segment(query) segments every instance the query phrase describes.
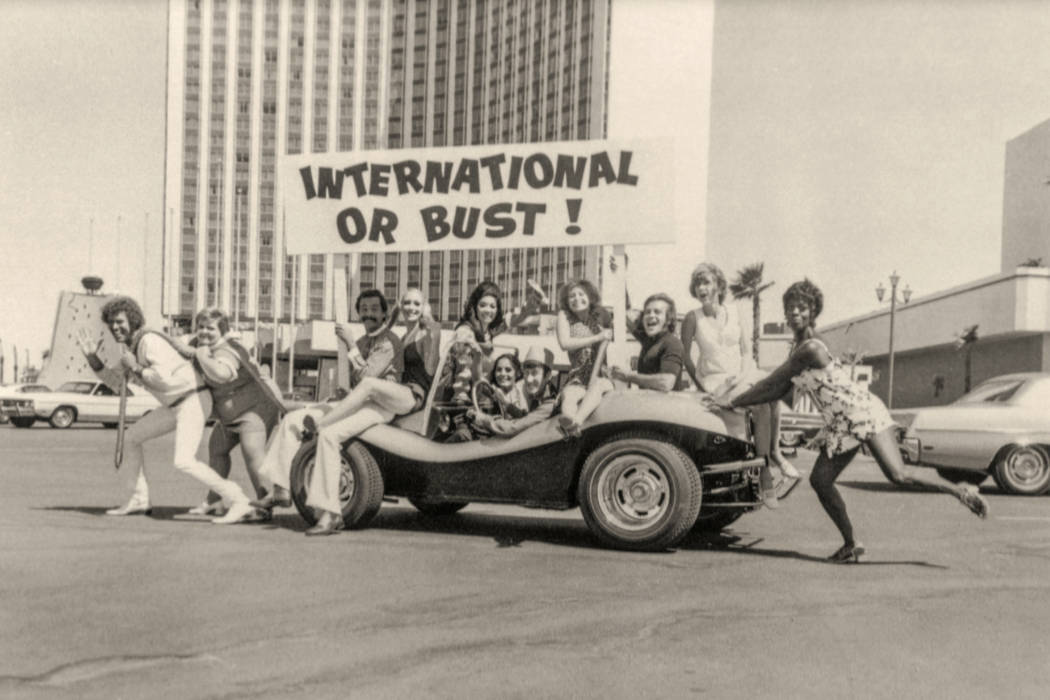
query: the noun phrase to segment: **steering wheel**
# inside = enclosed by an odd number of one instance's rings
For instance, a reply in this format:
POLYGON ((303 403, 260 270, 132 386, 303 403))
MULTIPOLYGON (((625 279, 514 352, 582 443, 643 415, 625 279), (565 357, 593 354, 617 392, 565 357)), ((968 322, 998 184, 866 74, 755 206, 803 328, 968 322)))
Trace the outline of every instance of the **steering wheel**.
POLYGON ((483 413, 491 415, 497 415, 502 418, 506 418, 507 414, 505 402, 492 384, 485 380, 477 380, 472 389, 471 396, 474 410, 479 414, 483 413), (494 406, 496 410, 485 410, 482 406, 483 403, 490 406, 494 406))

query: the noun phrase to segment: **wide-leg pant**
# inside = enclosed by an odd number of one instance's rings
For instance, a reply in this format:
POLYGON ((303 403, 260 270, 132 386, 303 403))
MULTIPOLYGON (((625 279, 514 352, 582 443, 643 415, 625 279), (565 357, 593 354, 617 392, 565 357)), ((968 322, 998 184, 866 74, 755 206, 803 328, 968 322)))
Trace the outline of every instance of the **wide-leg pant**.
POLYGON ((271 439, 258 473, 267 481, 286 490, 290 488, 289 480, 292 461, 301 446, 300 435, 303 429, 303 420, 308 415, 317 420, 326 413, 325 408, 316 406, 295 410, 286 414, 272 434, 271 439))
POLYGON ((174 467, 203 483, 229 503, 248 502, 248 498, 237 484, 220 476, 206 464, 197 459, 196 455, 212 405, 211 394, 206 391, 199 391, 187 397, 174 408, 163 406, 151 411, 128 428, 125 434, 124 459, 120 470, 132 492, 132 501, 143 504, 149 503, 149 492, 144 459, 143 443, 154 438, 174 432, 174 467))
POLYGON ((339 484, 341 468, 341 444, 377 424, 390 422, 396 414, 372 401, 368 401, 358 410, 348 417, 321 429, 318 436, 317 454, 315 464, 308 488, 307 505, 337 514, 342 513, 339 497, 339 484))

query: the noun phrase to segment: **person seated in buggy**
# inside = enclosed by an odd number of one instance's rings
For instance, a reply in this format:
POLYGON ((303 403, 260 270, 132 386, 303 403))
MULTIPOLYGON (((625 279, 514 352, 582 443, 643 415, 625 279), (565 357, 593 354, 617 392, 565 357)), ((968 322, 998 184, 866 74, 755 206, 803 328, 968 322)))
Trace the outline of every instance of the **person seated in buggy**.
POLYGON ((528 351, 524 360, 521 364, 523 377, 517 386, 526 403, 526 412, 522 415, 509 412, 498 395, 494 393, 495 400, 501 409, 502 416, 492 415, 474 410, 468 411, 468 417, 476 431, 495 436, 509 438, 550 418, 554 411, 557 401, 557 396, 551 385, 553 362, 553 354, 549 349, 533 346, 528 351))
MULTIPOLYGON (((480 283, 471 293, 465 305, 463 313, 455 328, 455 335, 448 353, 449 359, 444 368, 441 383, 445 395, 438 400, 466 408, 472 404, 471 393, 475 381, 488 375, 492 368, 493 360, 494 339, 511 327, 520 325, 545 303, 545 297, 540 289, 530 282, 525 305, 518 313, 511 316, 509 323, 504 317, 501 290, 495 283, 487 280, 480 283)), ((466 423, 465 411, 453 415, 453 440, 468 440, 473 438, 466 423)))
MULTIPOLYGON (((351 384, 355 387, 368 377, 397 381, 401 376, 401 340, 389 329, 387 303, 381 292, 374 288, 362 292, 356 301, 355 306, 367 334, 355 341, 348 327, 340 325, 336 327, 337 337, 349 347, 351 384)), ((292 506, 289 477, 292 460, 299 449, 304 428, 309 421, 317 420, 334 408, 330 404, 319 403, 288 413, 275 431, 260 469, 260 475, 273 486, 268 496, 252 503, 257 507, 269 510, 276 506, 292 506)), ((329 515, 318 522, 319 531, 307 534, 326 534, 342 526, 336 514, 340 512, 338 497, 338 456, 336 456, 335 482, 316 486, 311 482, 311 504, 325 511, 329 515)), ((369 402, 352 416, 332 427, 341 428, 345 423, 372 419, 368 425, 391 420, 393 412, 375 402, 369 402)), ((315 467, 312 482, 325 477, 326 470, 315 467)), ((403 404, 410 408, 414 403, 410 390, 403 404)))
POLYGON ((495 399, 499 401, 502 412, 509 418, 520 418, 528 412, 528 399, 524 390, 522 366, 515 352, 505 352, 496 358, 489 380, 495 391, 495 399))

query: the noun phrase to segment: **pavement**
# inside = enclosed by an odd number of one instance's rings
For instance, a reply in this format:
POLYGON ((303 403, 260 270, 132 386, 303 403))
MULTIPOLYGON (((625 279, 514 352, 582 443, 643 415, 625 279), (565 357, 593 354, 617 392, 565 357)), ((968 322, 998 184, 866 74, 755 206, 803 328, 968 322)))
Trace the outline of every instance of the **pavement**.
MULTIPOLYGON (((0 429, 0 697, 9 698, 495 698, 933 698, 1045 698, 1050 641, 1050 499, 1002 495, 990 480, 982 487, 993 512, 984 522, 945 495, 902 491, 886 482, 871 460, 861 457, 841 476, 842 492, 869 556, 859 565, 835 566, 822 561, 841 544, 807 482, 800 485, 778 509, 747 514, 717 537, 691 536, 673 553, 622 553, 597 546, 578 513, 473 504, 449 519, 426 519, 407 504, 385 504, 370 529, 307 539, 295 510, 280 510, 271 524, 223 526, 174 518, 203 499, 199 485, 170 468, 171 439, 147 446, 155 511, 152 517, 107 518, 102 512, 123 498, 112 464, 113 431, 96 428, 0 429)), ((801 451, 795 463, 808 473, 815 455, 801 451)), ((239 459, 233 467, 239 482, 247 484, 239 459)))

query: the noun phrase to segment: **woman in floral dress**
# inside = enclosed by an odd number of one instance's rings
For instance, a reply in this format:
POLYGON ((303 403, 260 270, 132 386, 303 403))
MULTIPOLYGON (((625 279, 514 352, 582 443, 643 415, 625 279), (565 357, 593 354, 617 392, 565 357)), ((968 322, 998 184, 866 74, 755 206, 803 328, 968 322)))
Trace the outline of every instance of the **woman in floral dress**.
POLYGON ((824 508, 842 535, 845 544, 828 559, 835 563, 857 562, 864 551, 863 545, 855 539, 843 499, 835 485, 836 479, 855 456, 862 445, 866 445, 883 472, 894 484, 929 488, 952 495, 981 518, 988 516, 988 505, 975 486, 956 485, 931 475, 923 474, 903 463, 894 436, 895 425, 883 403, 867 390, 853 382, 847 370, 831 356, 826 345, 816 334, 814 323, 823 306, 822 292, 807 279, 790 286, 783 297, 786 320, 795 335, 794 349, 784 364, 743 394, 715 404, 728 409, 765 403, 785 395, 794 385, 807 392, 821 413, 826 425, 810 445, 821 449, 809 480, 824 508))

